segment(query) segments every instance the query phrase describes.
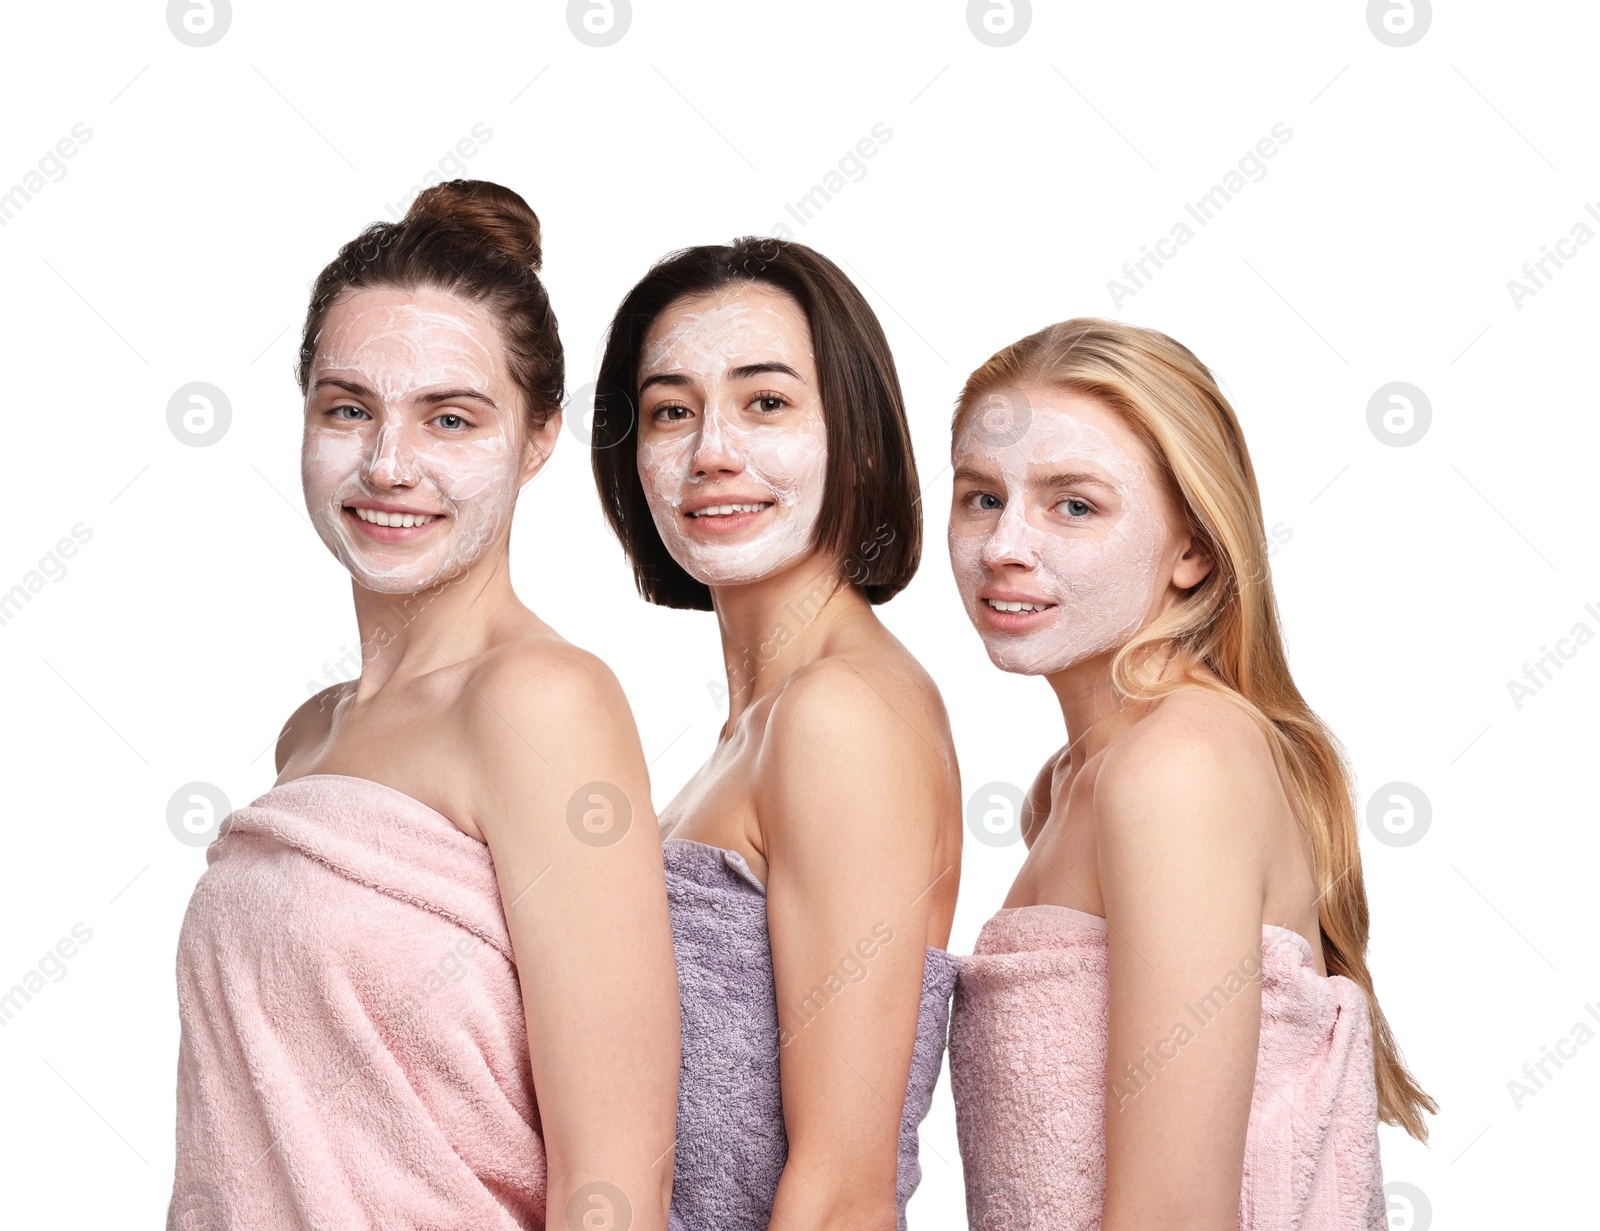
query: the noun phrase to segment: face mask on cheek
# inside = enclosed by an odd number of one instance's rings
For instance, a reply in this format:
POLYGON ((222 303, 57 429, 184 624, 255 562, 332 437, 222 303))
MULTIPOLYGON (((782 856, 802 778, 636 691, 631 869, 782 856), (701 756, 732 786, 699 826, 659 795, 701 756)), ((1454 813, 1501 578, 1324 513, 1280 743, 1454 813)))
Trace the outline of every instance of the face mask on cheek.
POLYGON ((366 424, 366 430, 328 428, 307 424, 302 455, 302 480, 311 521, 326 545, 364 588, 383 593, 414 593, 453 578, 481 557, 509 526, 520 476, 520 458, 503 434, 462 441, 406 441, 395 439, 402 429, 366 424), (447 515, 428 534, 427 545, 379 542, 366 536, 343 510, 346 502, 363 498, 389 501, 447 515), (403 475, 410 485, 390 489, 372 479, 403 475))
POLYGON ((1019 674, 1048 675, 1121 645, 1143 625, 1157 593, 1166 534, 1154 479, 1146 465, 1095 425, 1050 407, 1037 407, 1029 431, 1018 441, 1000 448, 986 446, 967 423, 958 439, 957 459, 968 458, 1002 480, 1005 506, 994 520, 964 531, 953 517, 949 537, 952 566, 967 610, 995 666, 1019 674), (1117 488, 1121 506, 1113 517, 1097 510, 1093 528, 1054 527, 1044 520, 1055 515, 1029 505, 1028 471, 1069 470, 1086 464, 1108 477, 1117 488), (1036 627, 1020 632, 1002 632, 986 623, 979 592, 987 586, 1007 587, 1056 605, 1036 627))

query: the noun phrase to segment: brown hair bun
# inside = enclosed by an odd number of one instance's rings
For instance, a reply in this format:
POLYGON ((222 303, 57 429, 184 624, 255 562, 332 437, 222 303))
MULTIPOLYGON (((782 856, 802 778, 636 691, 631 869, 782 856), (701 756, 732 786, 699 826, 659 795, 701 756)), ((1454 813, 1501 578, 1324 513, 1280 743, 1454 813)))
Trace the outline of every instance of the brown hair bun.
POLYGON ((520 195, 506 187, 488 181, 456 179, 425 188, 410 204, 405 220, 438 219, 475 233, 507 256, 535 271, 541 267, 540 225, 537 216, 520 195))

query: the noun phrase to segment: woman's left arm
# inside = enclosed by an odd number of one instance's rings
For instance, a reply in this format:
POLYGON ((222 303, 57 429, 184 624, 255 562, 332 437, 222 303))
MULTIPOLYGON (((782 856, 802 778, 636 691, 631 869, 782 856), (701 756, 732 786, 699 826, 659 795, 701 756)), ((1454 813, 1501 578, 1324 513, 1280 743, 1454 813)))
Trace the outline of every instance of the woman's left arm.
POLYGON ((847 664, 827 662, 790 681, 771 716, 763 759, 758 805, 768 867, 768 915, 779 1015, 781 1088, 789 1151, 769 1225, 773 1231, 894 1231, 899 1128, 917 1029, 936 859, 939 816, 949 769, 940 753, 876 686, 847 664))
POLYGON ((1260 966, 1269 805, 1265 791, 1241 765, 1232 724, 1208 725, 1195 715, 1175 719, 1158 713, 1135 727, 1107 754, 1094 788, 1098 870, 1108 928, 1109 1016, 1105 1125, 1106 1179, 1103 1231, 1235 1231, 1260 1026, 1260 966))

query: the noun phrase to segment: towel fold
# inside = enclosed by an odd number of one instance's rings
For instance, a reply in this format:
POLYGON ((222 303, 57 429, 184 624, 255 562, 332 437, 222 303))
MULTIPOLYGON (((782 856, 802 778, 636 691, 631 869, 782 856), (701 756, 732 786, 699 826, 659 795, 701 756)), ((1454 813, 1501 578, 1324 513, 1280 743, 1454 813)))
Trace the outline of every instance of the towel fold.
POLYGON ((292 1228, 543 1228, 545 1163, 516 967, 489 850, 436 811, 395 789, 361 778, 319 773, 275 787, 228 817, 187 908, 176 957, 181 1030, 178 1072, 176 1173, 167 1227, 292 1228))
MULTIPOLYGON (((778 1065, 782 1045, 763 885, 738 852, 684 839, 668 839, 664 844, 668 895, 680 981, 682 1045, 672 1217, 672 1231, 765 1231, 787 1154, 778 1065)), ((918 1126, 928 1112, 944 1055, 950 999, 957 973, 957 960, 945 950, 925 946, 924 975, 916 1038, 899 1131, 896 1194, 899 1231, 906 1231, 905 1206, 920 1180, 918 1126)), ((836 971, 824 976, 785 1023, 799 1029, 868 972, 881 937, 864 939, 864 945, 836 971)))
MULTIPOLYGON (((1101 1226, 1105 1184, 1107 977, 1105 920, 1064 906, 1004 908, 982 928, 973 956, 962 958, 950 1025, 950 1067, 971 1226, 979 1231, 1020 1226, 1095 1231, 1101 1226)), ((1371 1024, 1365 994, 1349 979, 1317 975, 1309 943, 1291 930, 1266 925, 1259 960, 1262 1023, 1248 1126, 1238 1226, 1243 1231, 1387 1231, 1379 1151, 1371 1024)), ((1173 1060, 1256 971, 1248 959, 1186 1012, 1142 1074, 1113 1074, 1109 1098, 1125 1101, 1161 1078, 1159 1060, 1173 1060)))

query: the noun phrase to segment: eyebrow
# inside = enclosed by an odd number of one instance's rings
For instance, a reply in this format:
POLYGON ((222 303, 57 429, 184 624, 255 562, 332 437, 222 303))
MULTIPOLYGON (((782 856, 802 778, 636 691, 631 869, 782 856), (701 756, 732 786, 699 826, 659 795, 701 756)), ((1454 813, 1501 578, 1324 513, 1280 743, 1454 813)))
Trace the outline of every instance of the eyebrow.
POLYGON ((1038 486, 1053 487, 1073 486, 1085 483, 1093 484, 1109 490, 1116 490, 1114 486, 1101 476, 1092 472, 1064 471, 1046 476, 1038 486))
POLYGON ((445 402, 465 399, 476 400, 498 409, 497 405, 491 397, 480 391, 465 386, 456 388, 422 394, 418 400, 427 405, 436 405, 445 402))
POLYGON ((741 380, 753 376, 768 373, 774 373, 786 375, 803 384, 804 380, 794 368, 781 362, 771 361, 738 366, 728 370, 727 377, 732 380, 741 380))
MULTIPOLYGON (((1097 474, 1077 471, 1062 471, 1050 474, 1037 481, 1030 481, 1030 486, 1046 488, 1068 487, 1091 483, 1108 491, 1117 491, 1114 486, 1097 474)), ((993 482, 993 474, 964 464, 953 471, 953 481, 993 482)))
MULTIPOLYGON (((793 367, 780 362, 772 361, 742 365, 728 369, 726 375, 728 379, 736 381, 767 373, 786 375, 804 385, 804 379, 793 367)), ((640 383, 639 390, 641 394, 648 388, 657 384, 682 387, 692 383, 691 377, 679 372, 664 372, 650 375, 640 383)))
POLYGON ((674 372, 652 374, 640 383, 639 390, 641 394, 648 388, 656 384, 678 387, 690 385, 691 381, 686 375, 674 372))
MULTIPOLYGON (((464 399, 476 400, 498 409, 497 403, 485 393, 468 387, 460 387, 421 394, 419 400, 425 405, 436 405, 449 401, 464 399)), ((378 394, 358 381, 323 376, 315 382, 314 388, 332 387, 341 389, 354 395, 378 400, 378 394)))

